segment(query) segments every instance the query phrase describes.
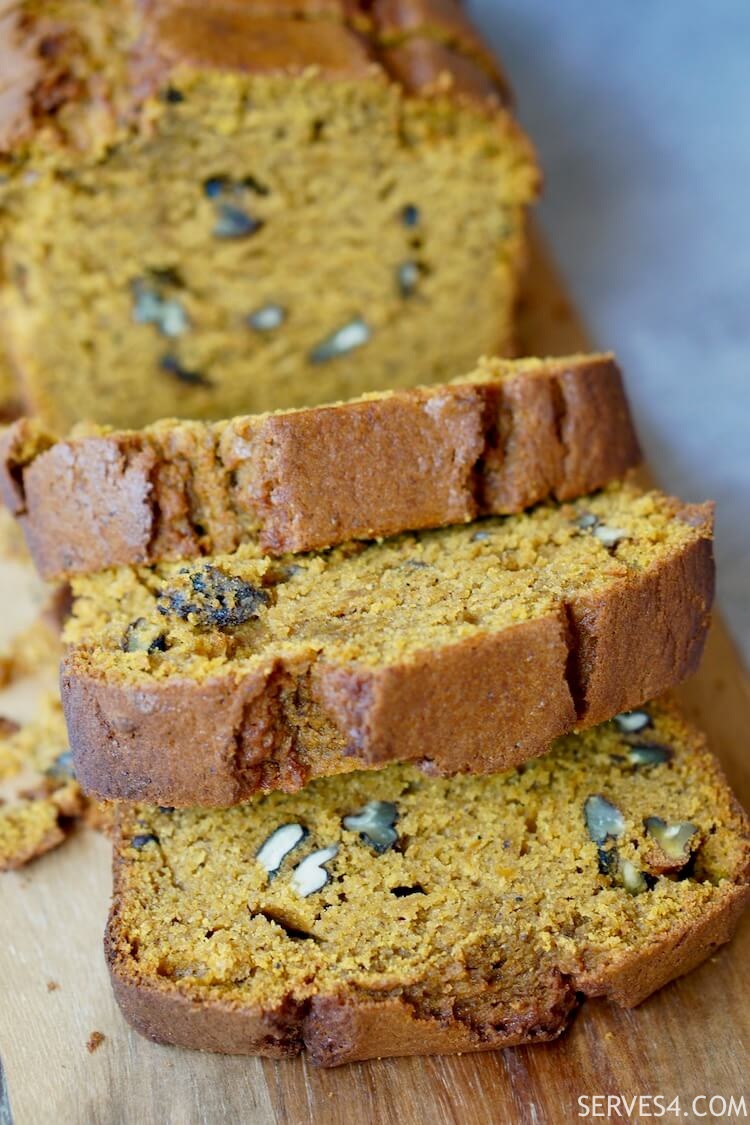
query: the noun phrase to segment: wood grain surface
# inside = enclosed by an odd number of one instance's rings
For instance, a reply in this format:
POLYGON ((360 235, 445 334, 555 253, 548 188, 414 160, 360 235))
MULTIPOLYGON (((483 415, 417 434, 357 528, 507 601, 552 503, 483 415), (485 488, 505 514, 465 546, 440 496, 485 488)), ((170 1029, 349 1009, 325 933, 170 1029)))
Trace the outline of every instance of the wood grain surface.
MULTIPOLYGON (((108 841, 89 830, 80 830, 64 846, 21 871, 0 876, 0 1125, 82 1125, 192 1125, 198 1123, 374 1125, 560 1125, 581 1120, 578 1096, 611 1095, 680 1096, 680 1113, 653 1118, 657 1106, 646 1103, 630 1112, 620 1106, 615 1120, 630 1122, 744 1120, 742 1113, 720 1117, 694 1096, 744 1096, 749 1116, 748 1051, 750 1042, 750 917, 746 917, 734 942, 691 975, 671 985, 635 1011, 623 1011, 598 1001, 584 1004, 567 1035, 553 1044, 480 1055, 374 1061, 327 1071, 314 1068, 303 1059, 280 1061, 217 1057, 154 1045, 129 1030, 119 1015, 108 986, 101 941, 110 888, 108 841), (87 1046, 94 1031, 105 1037, 93 1052, 87 1046)), ((715 623, 701 673, 679 692, 689 712, 704 725, 741 801, 750 806, 750 777, 747 766, 750 725, 750 687, 723 626, 715 623)), ((522 342, 524 351, 555 354, 586 348, 589 343, 546 256, 537 248, 533 257, 522 342)), ((7 635, 30 615, 35 585, 23 567, 2 563, 2 632, 7 635)), ((26 682, 0 698, 0 713, 27 714, 34 710, 35 686, 26 682)))

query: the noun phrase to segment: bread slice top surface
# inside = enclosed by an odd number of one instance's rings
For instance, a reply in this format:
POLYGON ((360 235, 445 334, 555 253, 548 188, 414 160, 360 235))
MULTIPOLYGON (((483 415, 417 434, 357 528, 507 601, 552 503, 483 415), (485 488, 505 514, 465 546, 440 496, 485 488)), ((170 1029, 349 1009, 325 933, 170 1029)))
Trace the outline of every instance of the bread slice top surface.
MULTIPOLYGON (((551 978, 561 974, 588 993, 604 992, 623 967, 657 954, 662 945, 699 926, 703 916, 747 894, 750 843, 747 823, 702 737, 668 705, 654 704, 590 731, 561 739, 548 755, 511 772, 483 777, 427 778, 408 765, 316 781, 295 795, 273 794, 221 812, 123 805, 115 845, 115 894, 110 929, 110 953, 115 974, 130 983, 208 1003, 215 1001, 270 1012, 323 995, 380 1000, 394 995, 407 999, 422 1016, 471 1015, 471 1005, 490 995, 516 1014, 535 1006, 551 978), (271 857, 273 835, 284 828, 289 837, 271 857)), ((632 990, 625 1003, 643 998, 632 990)))
POLYGON ((74 603, 64 638, 73 648, 68 665, 109 681, 135 685, 178 677, 199 681, 264 667, 269 660, 376 668, 411 660, 415 655, 493 633, 556 611, 576 598, 593 597, 623 582, 637 581, 652 568, 711 535, 711 510, 687 507, 657 492, 643 493, 631 486, 615 486, 567 505, 542 505, 529 513, 366 544, 348 544, 330 551, 279 559, 265 557, 254 544, 241 547, 236 553, 189 564, 165 564, 151 568, 121 568, 73 581, 74 603))

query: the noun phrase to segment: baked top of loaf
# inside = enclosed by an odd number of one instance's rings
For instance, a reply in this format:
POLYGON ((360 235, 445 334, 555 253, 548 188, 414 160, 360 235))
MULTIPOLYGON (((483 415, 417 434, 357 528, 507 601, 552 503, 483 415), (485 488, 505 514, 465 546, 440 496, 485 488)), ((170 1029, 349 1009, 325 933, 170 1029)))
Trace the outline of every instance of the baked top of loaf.
POLYGON ((290 1055, 304 1050, 325 1066, 376 1056, 489 1049, 556 1037, 564 1028, 579 993, 604 996, 630 1007, 696 965, 728 938, 750 893, 750 830, 702 736, 668 707, 654 705, 558 743, 549 754, 516 771, 487 777, 427 778, 409 766, 316 781, 296 795, 271 794, 230 810, 123 808, 115 843, 115 888, 106 946, 115 990, 125 1015, 138 1030, 152 1038, 189 1047, 241 1054, 290 1055))
POLYGON ((76 0, 13 0, 5 6, 1 31, 5 78, 0 114, 0 153, 21 154, 35 148, 52 154, 66 149, 99 151, 131 128, 148 129, 155 113, 148 101, 167 90, 166 100, 178 101, 199 72, 285 76, 315 71, 321 78, 397 82, 410 94, 443 94, 498 108, 508 102, 508 87, 496 60, 455 0, 236 0, 198 3, 193 0, 113 0, 108 4, 82 5, 76 0))
POLYGON ((87 426, 62 441, 29 419, 14 424, 1 443, 3 497, 21 522, 35 562, 45 579, 60 579, 117 565, 145 564, 231 551, 249 540, 271 554, 321 549, 355 538, 370 538, 475 519, 476 515, 513 513, 547 498, 566 500, 602 487, 637 464, 640 454, 617 364, 609 354, 550 359, 482 360, 473 372, 446 385, 368 395, 346 403, 212 423, 166 419, 138 432, 87 426))
POLYGON ((295 788, 312 776, 406 758, 440 772, 493 772, 545 751, 551 740, 578 724, 591 725, 672 686, 695 668, 703 646, 713 591, 712 506, 687 506, 661 494, 615 486, 567 505, 541 505, 529 513, 274 560, 253 545, 201 562, 109 571, 76 579, 62 675, 63 697, 78 777, 84 786, 104 796, 148 799, 163 804, 231 805, 261 788, 295 788))

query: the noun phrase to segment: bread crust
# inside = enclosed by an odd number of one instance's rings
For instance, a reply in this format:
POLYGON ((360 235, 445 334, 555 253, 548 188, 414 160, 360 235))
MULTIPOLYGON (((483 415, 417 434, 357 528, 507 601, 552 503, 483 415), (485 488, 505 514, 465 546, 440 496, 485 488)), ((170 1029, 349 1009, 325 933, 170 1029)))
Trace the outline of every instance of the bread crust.
MULTIPOLYGON (((675 686, 697 671, 708 631, 715 588, 715 576, 712 539, 703 537, 687 544, 681 552, 648 569, 636 582, 619 582, 614 590, 602 595, 580 596, 568 604, 571 638, 569 674, 582 725, 589 726, 610 719, 614 713, 631 709, 675 686)), ((713 527, 713 504, 676 507, 675 516, 709 530, 713 527)))
POLYGON ((675 501, 675 516, 696 525, 703 535, 644 571, 616 580, 604 594, 580 597, 545 616, 431 651, 381 669, 330 666, 321 660, 282 666, 278 660, 243 676, 147 681, 139 687, 108 681, 92 672, 84 650, 72 650, 63 661, 61 680, 63 701, 77 776, 84 788, 102 797, 142 800, 164 805, 231 806, 264 789, 296 789, 318 774, 382 765, 395 760, 415 760, 432 773, 497 773, 545 751, 556 737, 641 705, 654 695, 673 687, 697 667, 708 630, 714 583, 711 505, 681 506, 675 501), (325 757, 306 752, 305 724, 287 702, 302 697, 313 707, 312 728, 324 733, 325 757))
POLYGON ((188 0, 132 0, 137 30, 128 48, 123 89, 109 88, 95 68, 89 74, 76 58, 76 32, 58 16, 37 16, 20 0, 7 6, 0 24, 0 45, 7 88, 0 109, 0 153, 21 153, 38 132, 50 127, 66 137, 61 110, 95 101, 102 117, 106 115, 113 131, 138 118, 145 101, 169 85, 172 71, 191 67, 258 74, 300 74, 313 67, 322 80, 399 81, 407 94, 446 96, 458 102, 470 100, 474 106, 492 114, 503 114, 510 98, 507 82, 491 51, 454 0, 379 0, 374 4, 348 0, 229 0, 207 5, 188 0), (398 62, 391 59, 393 50, 399 54, 398 62))
POLYGON ((468 639, 437 654, 418 654, 411 662, 372 671, 318 665, 282 666, 273 662, 242 677, 217 677, 201 682, 184 679, 147 684, 137 690, 90 675, 75 652, 63 662, 62 695, 77 777, 87 791, 114 798, 147 801, 170 806, 230 806, 266 789, 296 790, 317 774, 378 766, 393 760, 417 760, 432 772, 494 772, 546 751, 551 741, 575 725, 575 708, 564 676, 567 653, 563 613, 555 613, 487 637, 468 639), (304 755, 304 732, 296 730, 286 700, 302 693, 312 698, 317 728, 325 724, 326 760, 304 755))
POLYGON ((549 1008, 528 1011, 523 1019, 510 1016, 501 1028, 486 1027, 478 1031, 457 1020, 444 1023, 434 1018, 420 1018, 408 1003, 397 997, 376 1001, 329 996, 316 997, 308 1006, 290 1006, 267 1013, 258 1008, 237 1008, 217 1001, 204 1005, 177 991, 129 981, 109 949, 108 960, 114 995, 127 1022, 148 1039, 192 1049, 237 1055, 256 1055, 275 1058, 292 1057, 305 1051, 314 1063, 328 1067, 374 1058, 487 1051, 534 1042, 552 1041, 564 1031, 576 1002, 575 991, 562 985, 551 991, 549 1008))
MULTIPOLYGON (((721 946, 730 940, 750 899, 750 886, 745 883, 735 887, 723 900, 708 907, 697 925, 685 924, 675 931, 654 942, 644 951, 615 960, 599 970, 581 972, 575 976, 575 987, 587 996, 603 996, 627 1008, 635 1007, 663 986, 693 970, 721 946)), ((749 873, 745 871, 743 877, 746 881, 749 873)))
POLYGON ((566 500, 595 490, 624 475, 641 460, 618 366, 609 354, 548 361, 541 366, 520 366, 508 377, 399 392, 336 405, 233 420, 220 426, 195 426, 187 433, 198 468, 191 471, 176 429, 157 439, 150 431, 111 433, 56 442, 23 419, 0 442, 0 491, 22 526, 35 563, 45 579, 56 580, 117 565, 151 564, 160 560, 229 551, 255 537, 269 554, 322 549, 355 538, 371 538, 468 521, 481 514, 509 514, 547 498, 566 500), (200 495, 211 493, 211 504, 201 503, 200 495))
POLYGON ((177 63, 266 74, 299 73, 314 66, 322 78, 396 79, 407 93, 424 96, 438 94, 496 111, 510 103, 511 97, 507 80, 495 57, 455 0, 377 0, 373 3, 350 0, 286 0, 281 4, 258 0, 249 3, 227 0, 212 7, 169 0, 150 0, 142 45, 137 52, 146 65, 140 71, 146 85, 163 85, 165 74, 177 63))

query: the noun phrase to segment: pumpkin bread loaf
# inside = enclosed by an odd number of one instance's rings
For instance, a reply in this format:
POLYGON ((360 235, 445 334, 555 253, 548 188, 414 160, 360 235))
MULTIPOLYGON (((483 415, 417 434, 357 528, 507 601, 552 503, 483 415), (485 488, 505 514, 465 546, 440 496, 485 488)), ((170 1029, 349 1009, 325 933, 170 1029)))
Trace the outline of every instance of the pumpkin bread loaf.
POLYGON ((663 706, 655 706, 559 742, 548 755, 512 772, 484 777, 428 778, 407 765, 319 780, 297 795, 270 794, 229 810, 179 810, 141 806, 122 809, 115 847, 115 889, 106 942, 115 993, 126 1017, 138 1031, 158 1041, 225 1053, 288 1056, 306 1050, 315 1062, 329 1066, 369 1057, 485 1050, 554 1038, 563 1031, 581 993, 633 1006, 669 981, 692 969, 729 938, 750 895, 750 828, 700 734, 663 706))
POLYGON ((271 559, 252 544, 209 560, 109 571, 73 580, 74 604, 66 629, 61 688, 77 775, 84 787, 105 797, 148 800, 165 805, 233 805, 261 789, 296 789, 315 776, 412 759, 436 773, 495 772, 545 751, 555 736, 602 721, 677 683, 694 670, 702 651, 713 593, 712 506, 687 506, 663 495, 618 485, 568 505, 541 505, 529 513, 403 536, 370 545, 350 543, 327 552, 271 559))
POLYGON ((370 395, 351 402, 213 423, 164 420, 144 430, 118 432, 88 425, 81 434, 59 442, 31 420, 19 420, 3 440, 4 498, 21 523, 38 569, 49 580, 111 567, 230 552, 247 541, 272 554, 320 549, 355 538, 371 538, 474 519, 479 514, 516 512, 550 496, 563 501, 594 490, 622 476, 639 461, 639 450, 618 369, 611 355, 548 360, 483 360, 472 374, 443 386, 370 395))
POLYGON ((533 151, 509 112, 505 84, 495 62, 454 0, 43 0, 8 0, 0 24, 4 64, 0 128, 0 212, 3 339, 27 409, 62 431, 81 417, 132 428, 168 415, 212 419, 331 401, 368 391, 445 380, 483 354, 506 353, 512 343, 514 306, 524 251, 524 212, 539 187, 533 151))

